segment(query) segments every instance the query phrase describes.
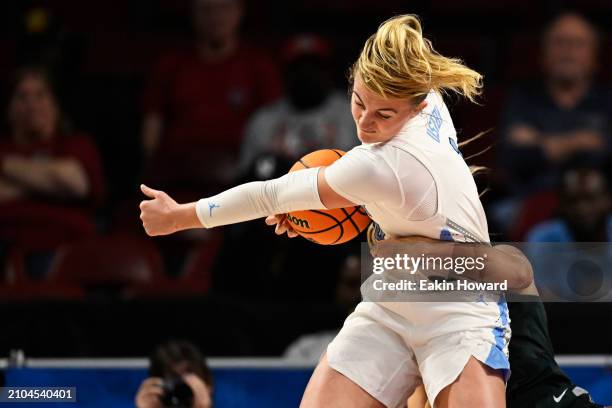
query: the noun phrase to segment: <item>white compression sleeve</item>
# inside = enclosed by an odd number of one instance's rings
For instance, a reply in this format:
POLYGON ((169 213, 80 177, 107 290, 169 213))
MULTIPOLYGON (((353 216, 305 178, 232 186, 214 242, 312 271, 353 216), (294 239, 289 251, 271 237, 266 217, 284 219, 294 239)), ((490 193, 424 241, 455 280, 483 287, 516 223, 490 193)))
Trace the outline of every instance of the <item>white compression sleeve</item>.
POLYGON ((310 168, 289 173, 279 178, 271 180, 246 183, 228 190, 217 195, 199 200, 196 205, 196 213, 203 226, 209 228, 246 221, 270 215, 286 213, 290 211, 312 209, 325 209, 318 195, 317 177, 319 168, 310 168))

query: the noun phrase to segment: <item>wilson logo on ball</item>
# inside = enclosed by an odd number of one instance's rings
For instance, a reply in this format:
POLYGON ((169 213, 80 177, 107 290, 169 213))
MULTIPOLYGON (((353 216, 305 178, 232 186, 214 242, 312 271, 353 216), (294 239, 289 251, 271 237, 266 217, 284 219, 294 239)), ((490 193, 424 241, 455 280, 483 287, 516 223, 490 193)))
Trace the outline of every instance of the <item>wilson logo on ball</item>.
POLYGON ((289 221, 295 225, 303 228, 310 229, 310 227, 307 220, 301 219, 291 215, 289 213, 287 217, 289 221))

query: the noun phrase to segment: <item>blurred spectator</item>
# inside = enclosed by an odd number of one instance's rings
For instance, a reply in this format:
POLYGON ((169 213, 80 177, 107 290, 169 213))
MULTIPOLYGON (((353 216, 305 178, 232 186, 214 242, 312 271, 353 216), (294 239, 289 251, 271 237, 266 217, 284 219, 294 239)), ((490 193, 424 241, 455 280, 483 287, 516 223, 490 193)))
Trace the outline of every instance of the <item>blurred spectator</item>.
POLYGON ((93 232, 92 209, 102 202, 104 194, 104 178, 97 149, 89 137, 69 130, 64 121, 50 83, 44 71, 34 68, 26 68, 18 73, 12 87, 8 111, 10 135, 0 138, 0 239, 28 248, 50 247, 93 232))
POLYGON ((346 94, 333 90, 329 66, 330 46, 325 40, 314 35, 299 35, 285 44, 282 54, 284 63, 284 76, 286 95, 278 101, 258 111, 248 123, 244 142, 241 151, 241 169, 246 169, 252 162, 254 158, 263 153, 272 153, 295 160, 312 151, 323 148, 336 148, 347 151, 357 144, 355 125, 350 112, 350 106, 346 94))
POLYGON ((601 161, 610 148, 610 115, 612 111, 612 94, 594 81, 594 75, 598 67, 598 38, 595 28, 583 17, 574 13, 566 12, 555 18, 547 28, 542 39, 542 61, 544 77, 542 82, 517 90, 508 101, 503 118, 503 129, 506 149, 502 159, 507 171, 512 195, 522 195, 553 188, 559 169, 577 155, 587 155, 593 160, 601 161))
POLYGON ((527 242, 612 242, 612 203, 610 194, 609 183, 602 171, 595 167, 583 165, 570 167, 562 173, 560 180, 558 218, 553 219, 536 225, 527 235, 527 242))
MULTIPOLYGON (((360 258, 356 255, 349 255, 345 259, 341 268, 337 284, 335 302, 342 309, 346 316, 350 314, 361 300, 361 291, 360 293, 361 279, 360 258)), ((310 361, 316 363, 325 351, 328 345, 338 333, 339 329, 303 335, 290 344, 284 353, 284 357, 293 359, 310 361)))
POLYGON ((171 341, 157 347, 150 359, 149 377, 142 382, 135 398, 135 404, 137 408, 162 408, 166 407, 197 408, 210 408, 212 404, 213 377, 202 353, 193 344, 183 341, 171 341))
POLYGON ((145 155, 149 158, 148 177, 152 185, 200 196, 207 192, 207 188, 215 191, 233 178, 245 122, 254 110, 272 101, 280 95, 280 83, 272 63, 260 51, 244 44, 239 38, 239 27, 244 13, 244 5, 242 0, 193 0, 192 19, 195 36, 193 46, 186 50, 176 50, 163 57, 154 67, 144 98, 145 110, 142 139, 145 155))

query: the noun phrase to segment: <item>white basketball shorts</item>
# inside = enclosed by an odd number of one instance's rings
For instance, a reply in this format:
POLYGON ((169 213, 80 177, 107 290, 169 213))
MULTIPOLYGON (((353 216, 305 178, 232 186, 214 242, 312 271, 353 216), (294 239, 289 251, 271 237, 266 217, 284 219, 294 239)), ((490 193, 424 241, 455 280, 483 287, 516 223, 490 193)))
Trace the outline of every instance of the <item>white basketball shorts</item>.
POLYGON ((409 396, 420 383, 424 384, 429 401, 433 404, 438 393, 456 380, 471 356, 494 369, 502 370, 506 382, 509 376, 508 345, 510 338, 508 308, 502 294, 496 299, 490 299, 471 302, 423 302, 385 303, 361 302, 352 314, 348 316, 340 332, 327 348, 328 364, 334 369, 347 377, 389 408, 404 407, 409 396))

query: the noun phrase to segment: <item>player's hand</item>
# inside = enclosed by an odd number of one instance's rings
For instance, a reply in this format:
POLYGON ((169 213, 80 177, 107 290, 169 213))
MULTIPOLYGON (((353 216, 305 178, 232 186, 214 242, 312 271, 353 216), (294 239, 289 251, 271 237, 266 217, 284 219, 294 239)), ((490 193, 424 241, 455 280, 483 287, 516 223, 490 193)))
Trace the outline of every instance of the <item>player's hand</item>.
POLYGON ((294 230, 287 218, 287 214, 280 214, 278 215, 271 215, 266 218, 265 221, 267 225, 275 225, 275 233, 280 236, 286 232, 288 237, 291 238, 298 236, 298 235, 294 230))
POLYGON ((150 188, 142 184, 141 189, 144 194, 152 200, 142 200, 139 207, 141 211, 140 217, 142 221, 144 229, 149 236, 166 235, 176 232, 178 229, 174 215, 180 206, 173 199, 164 192, 150 188))
POLYGON ((151 377, 144 380, 140 386, 136 395, 135 400, 135 404, 137 408, 161 408, 160 398, 163 394, 163 390, 162 386, 163 382, 161 378, 151 377))

